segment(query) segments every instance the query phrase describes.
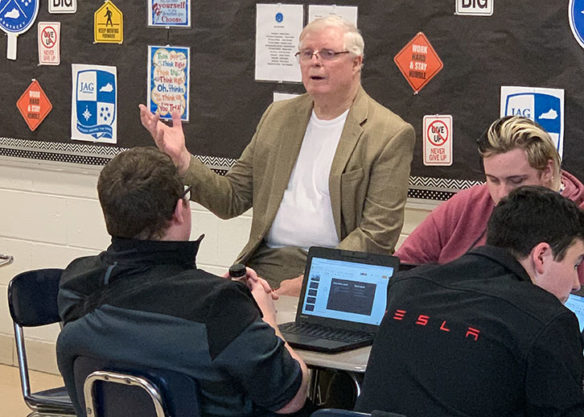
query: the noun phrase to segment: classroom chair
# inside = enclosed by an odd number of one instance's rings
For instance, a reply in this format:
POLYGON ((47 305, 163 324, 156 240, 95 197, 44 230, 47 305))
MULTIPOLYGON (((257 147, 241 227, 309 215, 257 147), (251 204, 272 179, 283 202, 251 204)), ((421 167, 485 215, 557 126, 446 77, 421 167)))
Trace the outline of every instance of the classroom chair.
POLYGON ((41 413, 48 413, 74 415, 74 409, 65 387, 60 387, 38 392, 31 392, 23 328, 40 326, 60 322, 57 304, 57 297, 59 282, 62 271, 61 269, 41 269, 23 272, 15 276, 8 285, 8 302, 10 312, 13 322, 22 390, 25 403, 34 411, 41 413))
POLYGON ((12 263, 14 259, 13 256, 8 255, 0 253, 0 266, 8 265, 12 263))
POLYGON ((365 413, 356 411, 341 409, 327 408, 323 408, 325 409, 320 409, 312 413, 310 417, 406 417, 405 415, 399 414, 394 413, 385 411, 375 410, 370 413, 365 413))
POLYGON ((85 409, 85 416, 99 417, 200 417, 197 382, 190 377, 178 372, 161 369, 154 369, 130 365, 118 364, 108 359, 79 356, 74 361, 75 387, 80 404, 80 408, 85 409))

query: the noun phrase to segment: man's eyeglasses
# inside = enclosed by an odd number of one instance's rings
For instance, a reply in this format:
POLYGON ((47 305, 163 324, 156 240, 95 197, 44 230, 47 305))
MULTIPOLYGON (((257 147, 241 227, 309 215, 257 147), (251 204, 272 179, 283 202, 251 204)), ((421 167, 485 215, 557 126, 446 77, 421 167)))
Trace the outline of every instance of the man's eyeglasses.
POLYGON ((303 49, 295 54, 295 55, 299 62, 307 62, 311 61, 313 56, 315 56, 322 61, 331 61, 335 59, 339 55, 348 53, 351 51, 341 51, 337 52, 330 49, 322 49, 319 51, 314 51, 311 49, 303 49))
POLYGON ((185 184, 184 189, 184 191, 182 195, 181 194, 181 198, 186 200, 189 201, 191 197, 191 192, 192 186, 186 186, 185 184))

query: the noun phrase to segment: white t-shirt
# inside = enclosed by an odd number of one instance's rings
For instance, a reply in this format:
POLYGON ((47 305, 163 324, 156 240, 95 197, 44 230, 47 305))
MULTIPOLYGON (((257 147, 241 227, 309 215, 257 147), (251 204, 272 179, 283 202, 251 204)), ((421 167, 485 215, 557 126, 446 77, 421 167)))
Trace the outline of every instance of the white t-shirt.
POLYGON ((278 211, 266 238, 266 244, 273 248, 288 246, 301 247, 307 249, 311 246, 335 247, 340 242, 336 231, 333 218, 329 189, 329 179, 331 167, 349 109, 333 120, 319 120, 313 112, 307 127, 296 163, 291 175, 278 211))

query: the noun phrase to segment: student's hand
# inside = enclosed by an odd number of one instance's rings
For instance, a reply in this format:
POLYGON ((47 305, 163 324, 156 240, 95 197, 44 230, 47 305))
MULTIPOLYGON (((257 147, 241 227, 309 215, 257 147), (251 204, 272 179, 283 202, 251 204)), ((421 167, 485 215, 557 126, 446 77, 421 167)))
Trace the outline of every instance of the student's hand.
POLYGON ((298 277, 282 281, 279 288, 275 292, 280 296, 285 295, 298 297, 300 294, 304 277, 304 275, 297 276, 298 277))
POLYGON ((246 275, 248 288, 252 289, 250 282, 256 281, 260 283, 265 292, 271 296, 272 300, 278 300, 279 296, 271 287, 269 283, 264 279, 258 276, 254 270, 250 268, 246 268, 247 273, 246 275), (249 270, 250 271, 254 274, 250 274, 249 270))
POLYGON ((180 175, 184 175, 190 163, 190 154, 186 147, 184 133, 182 127, 182 123, 179 112, 172 113, 172 125, 170 126, 161 121, 158 114, 152 114, 145 105, 139 104, 141 123, 149 132, 153 138, 158 148, 163 152, 170 156, 177 168, 180 175))
MULTIPOLYGON (((251 268, 246 267, 246 275, 240 278, 233 279, 242 282, 246 284, 251 291, 252 289, 250 282, 259 282, 262 287, 266 293, 270 295, 273 300, 279 299, 278 293, 277 295, 275 291, 274 292, 268 282, 263 279, 257 275, 256 271, 251 268)), ((223 274, 223 278, 230 279, 229 270, 223 274)))
POLYGON ((269 284, 264 280, 260 278, 255 279, 248 279, 247 284, 251 292, 263 315, 264 321, 271 325, 272 327, 277 328, 276 321, 276 310, 273 297, 272 299, 272 291, 268 292, 266 290, 266 285, 269 289, 269 284))

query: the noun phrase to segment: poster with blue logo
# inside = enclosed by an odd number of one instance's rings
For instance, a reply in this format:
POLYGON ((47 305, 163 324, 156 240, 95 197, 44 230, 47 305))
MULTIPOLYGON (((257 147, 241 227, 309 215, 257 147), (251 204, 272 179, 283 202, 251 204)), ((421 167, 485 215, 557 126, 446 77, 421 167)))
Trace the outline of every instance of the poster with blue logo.
POLYGON ((72 105, 71 128, 71 139, 105 143, 117 143, 117 76, 116 67, 78 64, 72 64, 72 105))
POLYGON ((574 36, 580 45, 584 48, 584 0, 570 0, 569 9, 569 21, 572 32, 574 36))
POLYGON ((7 50, 7 58, 11 60, 16 60, 17 54, 17 36, 28 30, 35 20, 38 12, 39 4, 39 0, 0 0, 0 28, 6 32, 8 37, 7 50))
POLYGON ((500 113, 501 117, 511 115, 522 116, 530 119, 538 123, 549 133, 555 144, 561 157, 563 153, 564 125, 564 90, 560 89, 501 86, 501 92, 500 113))

